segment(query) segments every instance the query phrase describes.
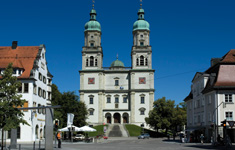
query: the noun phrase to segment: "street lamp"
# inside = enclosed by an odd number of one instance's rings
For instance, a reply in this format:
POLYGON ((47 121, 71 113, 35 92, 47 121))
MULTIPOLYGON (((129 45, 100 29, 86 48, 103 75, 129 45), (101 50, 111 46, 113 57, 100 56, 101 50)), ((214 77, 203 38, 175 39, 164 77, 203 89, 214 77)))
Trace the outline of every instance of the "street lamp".
POLYGON ((218 133, 217 129, 218 129, 217 125, 218 125, 218 109, 221 104, 224 104, 223 100, 214 110, 213 113, 213 115, 212 115, 214 119, 213 124, 214 122, 214 132, 213 145, 216 140, 216 136, 217 138, 216 132, 218 135, 217 131, 218 133), (217 119, 215 117, 215 112, 217 109, 217 119), (217 123, 216 122, 217 120, 217 123))

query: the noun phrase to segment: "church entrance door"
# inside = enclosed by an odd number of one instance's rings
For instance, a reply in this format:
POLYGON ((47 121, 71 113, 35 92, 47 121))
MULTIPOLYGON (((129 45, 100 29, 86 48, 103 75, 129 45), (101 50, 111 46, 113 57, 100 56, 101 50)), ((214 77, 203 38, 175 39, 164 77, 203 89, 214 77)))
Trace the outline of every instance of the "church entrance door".
POLYGON ((120 114, 119 113, 115 113, 114 116, 114 123, 120 123, 120 114))
POLYGON ((123 116, 123 123, 129 123, 128 119, 129 117, 130 116, 126 113, 124 113, 123 116))
POLYGON ((109 124, 111 124, 111 114, 110 113, 106 113, 105 117, 106 117, 108 125, 109 124))

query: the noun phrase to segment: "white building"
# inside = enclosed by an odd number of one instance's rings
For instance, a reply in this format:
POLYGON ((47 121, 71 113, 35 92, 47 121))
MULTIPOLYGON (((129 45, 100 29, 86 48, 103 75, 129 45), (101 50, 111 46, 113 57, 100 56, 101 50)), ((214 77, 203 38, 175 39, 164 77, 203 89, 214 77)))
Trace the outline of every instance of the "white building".
POLYGON ((82 70, 80 70, 80 100, 85 102, 89 111, 88 122, 90 124, 98 124, 107 123, 111 124, 116 123, 130 123, 138 125, 145 122, 145 117, 147 117, 149 112, 153 107, 154 97, 154 71, 152 68, 152 49, 150 45, 150 34, 149 23, 144 20, 144 11, 141 7, 138 12, 138 19, 133 26, 133 44, 131 52, 132 67, 125 67, 123 63, 118 58, 108 67, 103 67, 103 51, 101 45, 101 28, 100 24, 96 19, 96 12, 94 8, 90 11, 90 21, 85 24, 85 44, 82 50, 82 70))
MULTIPOLYGON (((0 47, 0 73, 3 73, 4 69, 8 66, 9 63, 13 63, 13 75, 17 76, 18 80, 22 82, 22 86, 19 90, 19 94, 21 94, 23 99, 27 101, 24 105, 24 107, 31 107, 46 106, 51 105, 51 94, 52 76, 48 70, 47 66, 46 55, 46 50, 44 45, 36 46, 17 46, 17 41, 13 41, 12 46, 0 47)), ((45 109, 43 110, 24 110, 24 119, 28 122, 30 126, 25 125, 21 125, 17 130, 17 141, 30 142, 45 138, 44 137, 45 123, 45 109)), ((10 141, 10 131, 6 136, 10 141)))
MULTIPOLYGON (((198 140, 199 135, 204 133, 206 141, 210 142, 211 137, 218 137, 218 133, 222 138, 224 135, 223 128, 221 125, 221 121, 225 120, 230 121, 234 121, 235 105, 234 103, 235 99, 235 50, 230 50, 226 55, 221 58, 213 58, 211 61, 211 67, 204 72, 197 72, 192 81, 191 90, 190 94, 184 100, 187 104, 187 125, 188 137, 191 137, 192 140, 198 140)), ((227 121, 227 132, 232 142, 235 142, 235 131, 234 126, 231 130, 227 121)))

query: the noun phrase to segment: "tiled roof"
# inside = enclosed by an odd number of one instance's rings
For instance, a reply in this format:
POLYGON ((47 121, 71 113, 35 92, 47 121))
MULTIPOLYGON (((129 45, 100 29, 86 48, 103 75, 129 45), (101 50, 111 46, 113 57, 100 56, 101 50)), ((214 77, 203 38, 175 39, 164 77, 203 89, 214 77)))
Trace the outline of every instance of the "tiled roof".
POLYGON ((233 49, 229 51, 223 58, 222 62, 227 63, 235 63, 235 49, 233 49))
POLYGON ((5 68, 7 67, 9 63, 13 63, 13 68, 19 68, 24 69, 24 71, 21 76, 17 77, 20 78, 29 78, 30 76, 30 71, 32 70, 34 63, 35 60, 39 51, 39 46, 17 46, 16 49, 12 49, 11 45, 7 47, 0 47, 0 68, 5 68))

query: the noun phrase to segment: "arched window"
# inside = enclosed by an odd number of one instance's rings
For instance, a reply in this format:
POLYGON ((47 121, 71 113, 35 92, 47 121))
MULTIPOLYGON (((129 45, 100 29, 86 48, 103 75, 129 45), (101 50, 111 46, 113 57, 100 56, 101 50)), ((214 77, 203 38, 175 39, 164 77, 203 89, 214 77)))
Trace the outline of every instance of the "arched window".
POLYGON ((140 57, 140 66, 144 66, 144 56, 142 54, 140 57))
POLYGON ((146 57, 145 61, 145 65, 148 66, 148 59, 146 57))
POLYGON ((145 110, 147 110, 143 107, 142 107, 138 110, 140 111, 140 115, 145 115, 145 110))
POLYGON ((90 58, 90 66, 94 66, 94 57, 92 55, 90 58))
POLYGON ((94 110, 95 109, 91 108, 87 110, 89 111, 89 115, 94 115, 94 110))
POLYGON ((136 65, 139 66, 139 59, 137 57, 136 61, 136 65))
POLYGON ((88 66, 88 59, 86 59, 86 66, 88 66))
POLYGON ((97 59, 95 59, 95 66, 97 66, 98 62, 97 63, 97 59))
POLYGON ((91 95, 87 97, 89 97, 89 104, 94 104, 94 97, 95 96, 91 95))

